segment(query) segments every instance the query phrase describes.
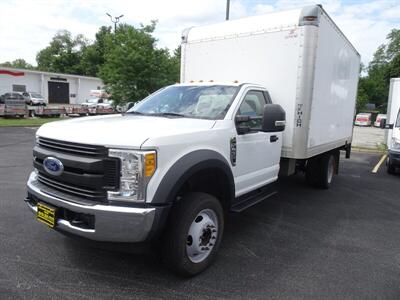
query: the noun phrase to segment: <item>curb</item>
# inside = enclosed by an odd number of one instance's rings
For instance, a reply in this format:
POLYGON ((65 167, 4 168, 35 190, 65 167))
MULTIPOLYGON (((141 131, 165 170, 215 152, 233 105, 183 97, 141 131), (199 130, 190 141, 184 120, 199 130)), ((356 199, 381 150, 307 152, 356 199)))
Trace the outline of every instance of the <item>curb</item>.
POLYGON ((386 152, 386 150, 377 149, 371 148, 364 148, 352 147, 351 150, 355 152, 362 153, 380 154, 385 154, 386 152))
POLYGON ((5 125, 0 125, 0 128, 37 128, 41 126, 42 125, 32 125, 26 124, 28 125, 9 125, 11 126, 5 125))

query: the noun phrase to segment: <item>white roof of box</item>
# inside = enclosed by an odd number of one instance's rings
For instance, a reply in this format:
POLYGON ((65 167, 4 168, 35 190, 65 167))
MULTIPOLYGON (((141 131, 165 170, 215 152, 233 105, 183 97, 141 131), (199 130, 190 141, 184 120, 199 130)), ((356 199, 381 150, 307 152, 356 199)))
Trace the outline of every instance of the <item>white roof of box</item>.
POLYGON ((272 31, 292 28, 298 26, 302 9, 295 9, 293 10, 277 12, 264 15, 249 17, 236 20, 232 20, 210 25, 208 25, 190 28, 184 31, 183 35, 187 34, 187 42, 189 42, 206 39, 231 36, 236 36, 252 32, 272 31))

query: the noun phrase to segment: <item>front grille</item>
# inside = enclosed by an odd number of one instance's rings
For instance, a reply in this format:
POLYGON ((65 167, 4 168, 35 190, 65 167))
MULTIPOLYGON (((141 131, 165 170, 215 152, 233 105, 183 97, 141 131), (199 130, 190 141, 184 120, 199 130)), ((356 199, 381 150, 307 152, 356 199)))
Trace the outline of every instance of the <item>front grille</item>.
POLYGON ((119 160, 115 159, 111 159, 107 160, 104 160, 104 178, 105 188, 107 189, 111 189, 115 190, 119 185, 119 160))
POLYGON ((63 183, 53 179, 51 179, 39 173, 38 178, 39 182, 45 185, 53 188, 59 191, 66 193, 71 194, 75 196, 84 198, 88 200, 97 201, 95 202, 100 202, 104 200, 106 195, 106 191, 101 192, 74 185, 74 186, 63 183))
POLYGON ((107 156, 107 148, 100 146, 96 146, 66 142, 44 138, 39 138, 38 142, 33 151, 34 158, 33 165, 39 171, 38 180, 41 184, 48 187, 53 190, 89 201, 100 202, 106 202, 107 198, 107 191, 116 191, 119 187, 120 160, 116 158, 111 158, 107 156), (51 156, 55 157, 61 161, 64 167, 62 174, 57 176, 48 173, 43 166, 44 159, 51 156))
POLYGON ((39 146, 49 150, 55 150, 53 151, 77 155, 94 156, 103 156, 107 155, 107 148, 100 146, 90 145, 75 143, 68 142, 45 138, 39 136, 38 144, 39 146))

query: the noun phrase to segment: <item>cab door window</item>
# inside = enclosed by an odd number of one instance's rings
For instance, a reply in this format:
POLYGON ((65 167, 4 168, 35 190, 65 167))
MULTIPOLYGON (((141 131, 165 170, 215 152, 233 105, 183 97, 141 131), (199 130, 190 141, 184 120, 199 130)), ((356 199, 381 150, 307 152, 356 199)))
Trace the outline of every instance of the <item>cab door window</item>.
POLYGON ((267 103, 263 92, 259 91, 251 90, 245 96, 240 106, 238 111, 238 115, 245 116, 249 116, 253 118, 249 121, 242 124, 249 127, 250 127, 251 131, 257 131, 261 130, 262 119, 264 107, 266 103, 267 103))

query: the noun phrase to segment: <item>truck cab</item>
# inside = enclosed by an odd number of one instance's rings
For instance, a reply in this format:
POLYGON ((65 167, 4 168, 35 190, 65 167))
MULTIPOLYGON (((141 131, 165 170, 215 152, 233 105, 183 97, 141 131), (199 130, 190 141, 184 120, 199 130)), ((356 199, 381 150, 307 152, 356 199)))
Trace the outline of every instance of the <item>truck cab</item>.
POLYGON ((195 274, 204 268, 213 258, 221 240, 224 224, 223 215, 231 210, 239 211, 254 202, 272 195, 275 191, 271 185, 278 177, 283 131, 285 127, 285 113, 280 106, 272 103, 265 87, 251 84, 225 83, 180 84, 167 87, 153 94, 122 115, 83 118, 58 122, 42 126, 38 131, 34 151, 34 170, 29 178, 27 204, 42 222, 60 231, 98 241, 125 242, 152 242, 161 235, 169 239, 164 245, 168 260, 178 272, 185 274, 195 274), (184 255, 176 249, 189 253, 184 255))
POLYGON ((387 109, 387 119, 382 121, 380 125, 381 128, 388 129, 385 133, 386 137, 386 143, 388 148, 387 171, 389 174, 393 174, 396 172, 396 168, 400 168, 400 78, 391 78, 390 83, 388 102, 387 109))
POLYGON ((396 118, 394 123, 392 124, 386 124, 386 122, 385 121, 382 125, 383 128, 391 129, 389 134, 388 141, 388 152, 387 169, 388 173, 393 174, 396 172, 396 168, 400 168, 400 109, 397 114, 397 118, 396 118))

